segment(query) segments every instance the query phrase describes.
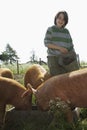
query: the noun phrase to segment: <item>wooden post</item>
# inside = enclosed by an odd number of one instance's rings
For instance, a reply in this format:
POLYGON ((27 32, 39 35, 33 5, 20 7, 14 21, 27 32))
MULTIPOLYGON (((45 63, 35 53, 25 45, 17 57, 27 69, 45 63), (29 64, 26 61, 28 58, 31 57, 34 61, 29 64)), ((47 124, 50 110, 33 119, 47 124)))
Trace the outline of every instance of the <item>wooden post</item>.
POLYGON ((17 59, 17 74, 19 74, 19 64, 17 59))
POLYGON ((41 66, 41 58, 39 58, 39 63, 41 66))
POLYGON ((77 54, 77 61, 80 69, 80 61, 79 54, 77 54))

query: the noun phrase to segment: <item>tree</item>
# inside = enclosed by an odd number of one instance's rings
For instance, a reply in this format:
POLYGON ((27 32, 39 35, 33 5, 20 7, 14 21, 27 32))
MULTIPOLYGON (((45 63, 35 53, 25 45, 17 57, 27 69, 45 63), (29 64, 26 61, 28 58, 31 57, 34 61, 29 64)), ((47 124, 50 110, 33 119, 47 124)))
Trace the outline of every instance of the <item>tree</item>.
POLYGON ((9 58, 7 54, 5 52, 2 52, 1 56, 0 54, 0 60, 4 62, 8 63, 9 58))
POLYGON ((19 58, 16 53, 16 52, 8 43, 6 46, 6 50, 3 52, 2 53, 0 56, 0 59, 5 62, 8 63, 12 64, 12 63, 17 61, 19 58))

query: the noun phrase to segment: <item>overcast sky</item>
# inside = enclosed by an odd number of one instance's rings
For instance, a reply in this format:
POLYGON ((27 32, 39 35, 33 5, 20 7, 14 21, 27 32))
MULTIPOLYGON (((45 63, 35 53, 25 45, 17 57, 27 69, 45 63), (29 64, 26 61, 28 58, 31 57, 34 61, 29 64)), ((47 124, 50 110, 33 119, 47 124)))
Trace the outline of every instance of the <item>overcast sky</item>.
POLYGON ((19 57, 21 62, 24 62, 28 61, 31 55, 31 51, 34 50, 37 57, 40 58, 41 58, 46 61, 47 51, 46 53, 47 49, 44 45, 44 38, 46 31, 48 27, 53 25, 55 14, 56 16, 56 13, 62 10, 64 10, 68 12, 69 18, 69 22, 66 28, 68 28, 71 34, 73 41, 74 47, 76 51, 79 55, 81 60, 87 61, 87 16, 86 11, 87 13, 87 7, 86 0, 0 0, 0 54, 4 49, 5 51, 6 44, 9 43, 13 49, 15 49, 19 57))

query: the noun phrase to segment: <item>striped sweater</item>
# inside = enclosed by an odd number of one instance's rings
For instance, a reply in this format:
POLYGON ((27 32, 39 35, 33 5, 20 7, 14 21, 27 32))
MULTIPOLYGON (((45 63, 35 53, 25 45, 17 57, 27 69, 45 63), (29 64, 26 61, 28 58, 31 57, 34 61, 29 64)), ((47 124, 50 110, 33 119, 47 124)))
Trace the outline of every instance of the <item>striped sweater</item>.
MULTIPOLYGON (((61 28, 63 29, 58 28, 55 24, 54 26, 48 28, 44 39, 44 43, 47 48, 47 44, 50 44, 48 43, 53 44, 63 47, 64 47, 70 51, 70 50, 74 50, 73 47, 72 39, 69 32, 66 28, 61 28)), ((50 56, 55 55, 56 55, 56 56, 60 54, 61 52, 57 50, 48 48, 47 53, 48 51, 48 55, 52 55, 50 56)))

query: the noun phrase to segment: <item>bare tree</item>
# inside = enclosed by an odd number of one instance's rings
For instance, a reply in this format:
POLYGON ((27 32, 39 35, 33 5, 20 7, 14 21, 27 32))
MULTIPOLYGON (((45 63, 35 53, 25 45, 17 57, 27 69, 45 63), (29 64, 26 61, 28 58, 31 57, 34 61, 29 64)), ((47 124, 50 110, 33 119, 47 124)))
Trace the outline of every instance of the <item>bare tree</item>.
POLYGON ((30 61, 33 62, 38 62, 37 59, 36 55, 34 50, 32 50, 31 53, 30 61))

